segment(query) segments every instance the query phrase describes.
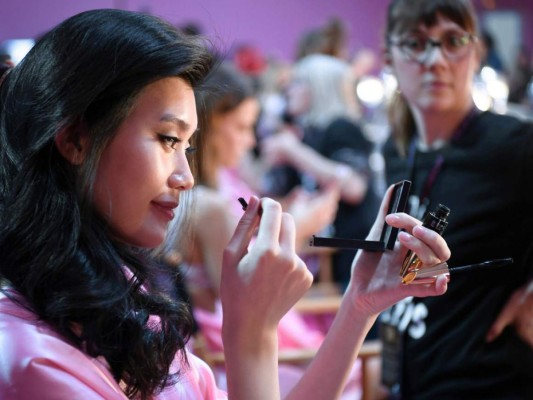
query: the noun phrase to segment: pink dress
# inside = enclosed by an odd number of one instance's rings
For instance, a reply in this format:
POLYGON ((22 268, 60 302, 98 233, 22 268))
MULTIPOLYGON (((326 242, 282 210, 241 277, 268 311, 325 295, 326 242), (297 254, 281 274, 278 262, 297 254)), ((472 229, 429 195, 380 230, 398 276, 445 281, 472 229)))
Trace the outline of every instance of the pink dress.
MULTIPOLYGON (((45 323, 38 320, 34 314, 0 293, 0 347, 2 351, 2 361, 0 365, 0 400, 58 400, 127 399, 119 385, 114 379, 105 360, 101 358, 93 358, 71 345, 45 323)), ((204 399, 227 399, 227 394, 217 388, 212 371, 204 362, 192 354, 188 353, 189 367, 181 366, 182 373, 178 382, 152 398, 156 400, 185 399, 191 400, 204 399)), ((177 356, 173 368, 177 368, 181 365, 177 356)))

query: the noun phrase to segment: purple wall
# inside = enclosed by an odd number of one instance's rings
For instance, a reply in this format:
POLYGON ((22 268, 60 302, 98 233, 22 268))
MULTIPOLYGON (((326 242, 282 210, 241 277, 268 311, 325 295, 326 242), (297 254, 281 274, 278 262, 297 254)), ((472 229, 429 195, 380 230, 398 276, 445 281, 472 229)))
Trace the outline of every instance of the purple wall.
POLYGON ((67 17, 83 10, 98 8, 120 8, 134 10, 148 11, 178 25, 191 21, 197 21, 207 35, 212 36, 228 50, 233 46, 245 42, 253 43, 267 54, 284 59, 292 59, 299 35, 304 31, 322 24, 331 16, 340 16, 346 21, 350 34, 349 44, 352 51, 363 46, 377 48, 380 37, 379 25, 381 27, 386 1, 382 0, 383 5, 379 5, 380 1, 362 5, 356 1, 340 0, 272 0, 265 1, 222 0, 92 0, 88 1, 60 0, 7 0, 0 15, 0 41, 9 38, 22 38, 33 37, 45 31, 67 17))
MULTIPOLYGON (((10 38, 27 38, 39 35, 67 17, 84 10, 98 8, 121 8, 131 10, 148 11, 178 25, 191 21, 197 21, 207 35, 215 37, 218 44, 229 51, 233 46, 243 43, 252 43, 268 55, 287 60, 292 60, 299 35, 303 32, 322 24, 331 16, 339 16, 347 23, 349 31, 349 48, 351 53, 363 47, 379 50, 381 35, 386 7, 388 0, 231 0, 51 0, 5 0, 0 15, 0 41, 10 38)), ((511 8, 520 12, 524 19, 524 42, 533 48, 533 2, 520 0, 473 0, 477 8, 483 10, 482 4, 496 3, 498 10, 511 8)))

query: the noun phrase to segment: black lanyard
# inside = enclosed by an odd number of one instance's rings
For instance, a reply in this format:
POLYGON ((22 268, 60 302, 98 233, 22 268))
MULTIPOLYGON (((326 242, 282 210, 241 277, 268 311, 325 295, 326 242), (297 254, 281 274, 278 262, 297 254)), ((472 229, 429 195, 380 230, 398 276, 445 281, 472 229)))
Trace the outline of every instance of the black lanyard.
MULTIPOLYGON (((467 115, 459 125, 452 136, 450 143, 446 145, 442 152, 438 154, 431 169, 422 186, 420 194, 417 201, 410 200, 411 207, 416 207, 416 210, 410 210, 411 214, 418 218, 422 218, 428 205, 431 191, 444 165, 446 155, 450 148, 450 145, 458 142, 460 138, 466 134, 466 129, 475 116, 479 115, 479 111, 475 106, 467 115), (418 203, 415 205, 412 203, 418 203)), ((415 166, 417 153, 416 144, 416 134, 410 142, 407 162, 408 174, 410 181, 414 184, 416 177, 416 170, 415 166)))

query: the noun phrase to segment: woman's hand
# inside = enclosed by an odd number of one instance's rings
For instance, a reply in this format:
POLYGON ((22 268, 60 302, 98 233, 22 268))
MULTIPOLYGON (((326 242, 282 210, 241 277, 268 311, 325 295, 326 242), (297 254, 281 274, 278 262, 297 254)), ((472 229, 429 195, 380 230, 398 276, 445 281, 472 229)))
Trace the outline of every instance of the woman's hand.
POLYGON ((309 288, 312 282, 312 276, 304 263, 295 253, 295 229, 293 219, 289 214, 283 213, 280 204, 268 198, 261 199, 252 196, 247 209, 225 251, 223 259, 221 289, 221 298, 223 310, 223 336, 229 397, 233 399, 278 399, 280 395, 278 376, 278 354, 277 327, 280 320, 286 313, 309 288), (256 241, 250 247, 250 242, 257 227, 258 231, 256 241))
POLYGON ((378 217, 375 222, 368 237, 369 240, 378 240, 384 221, 390 225, 402 230, 398 236, 398 240, 393 251, 386 251, 382 253, 376 253, 360 251, 357 256, 352 267, 352 277, 346 295, 350 297, 353 305, 357 311, 365 315, 375 315, 404 298, 410 296, 422 297, 440 295, 446 292, 447 286, 447 279, 445 275, 439 275, 434 283, 419 285, 403 285, 399 274, 403 259, 409 249, 416 253, 420 260, 426 265, 433 265, 447 260, 450 256, 450 251, 444 239, 438 233, 421 226, 421 221, 404 213, 385 215, 392 191, 392 186, 384 197, 378 217))
POLYGON ((257 197, 252 197, 247 209, 225 251, 223 260, 221 290, 221 298, 224 314, 224 326, 233 325, 230 329, 243 328, 259 331, 265 329, 269 331, 277 329, 278 322, 309 288, 312 282, 312 276, 305 264, 295 252, 295 226, 292 218, 288 213, 283 213, 280 204, 269 198, 264 198, 260 201, 257 197), (257 229, 257 237, 253 245, 249 248, 252 237, 257 229))

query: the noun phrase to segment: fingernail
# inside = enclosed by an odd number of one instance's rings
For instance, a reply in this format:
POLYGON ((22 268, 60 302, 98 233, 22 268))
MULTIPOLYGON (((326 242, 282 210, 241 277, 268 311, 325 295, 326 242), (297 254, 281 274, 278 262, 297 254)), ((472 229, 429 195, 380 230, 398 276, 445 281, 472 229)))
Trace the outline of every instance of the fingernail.
POLYGON ((399 238, 402 238, 403 241, 410 241, 412 238, 412 236, 405 232, 401 231, 399 234, 399 238))
POLYGON ((386 218, 387 222, 394 223, 399 222, 400 218, 396 215, 394 214, 390 214, 386 216, 386 218))
POLYGON ((248 202, 248 206, 254 206, 254 208, 257 203, 259 208, 258 210, 258 214, 261 215, 262 215, 262 209, 259 203, 260 203, 260 199, 256 196, 251 195, 249 200, 248 202))
POLYGON ((413 233, 414 233, 418 231, 419 236, 420 235, 425 235, 431 230, 421 225, 418 225, 413 228, 413 233))

